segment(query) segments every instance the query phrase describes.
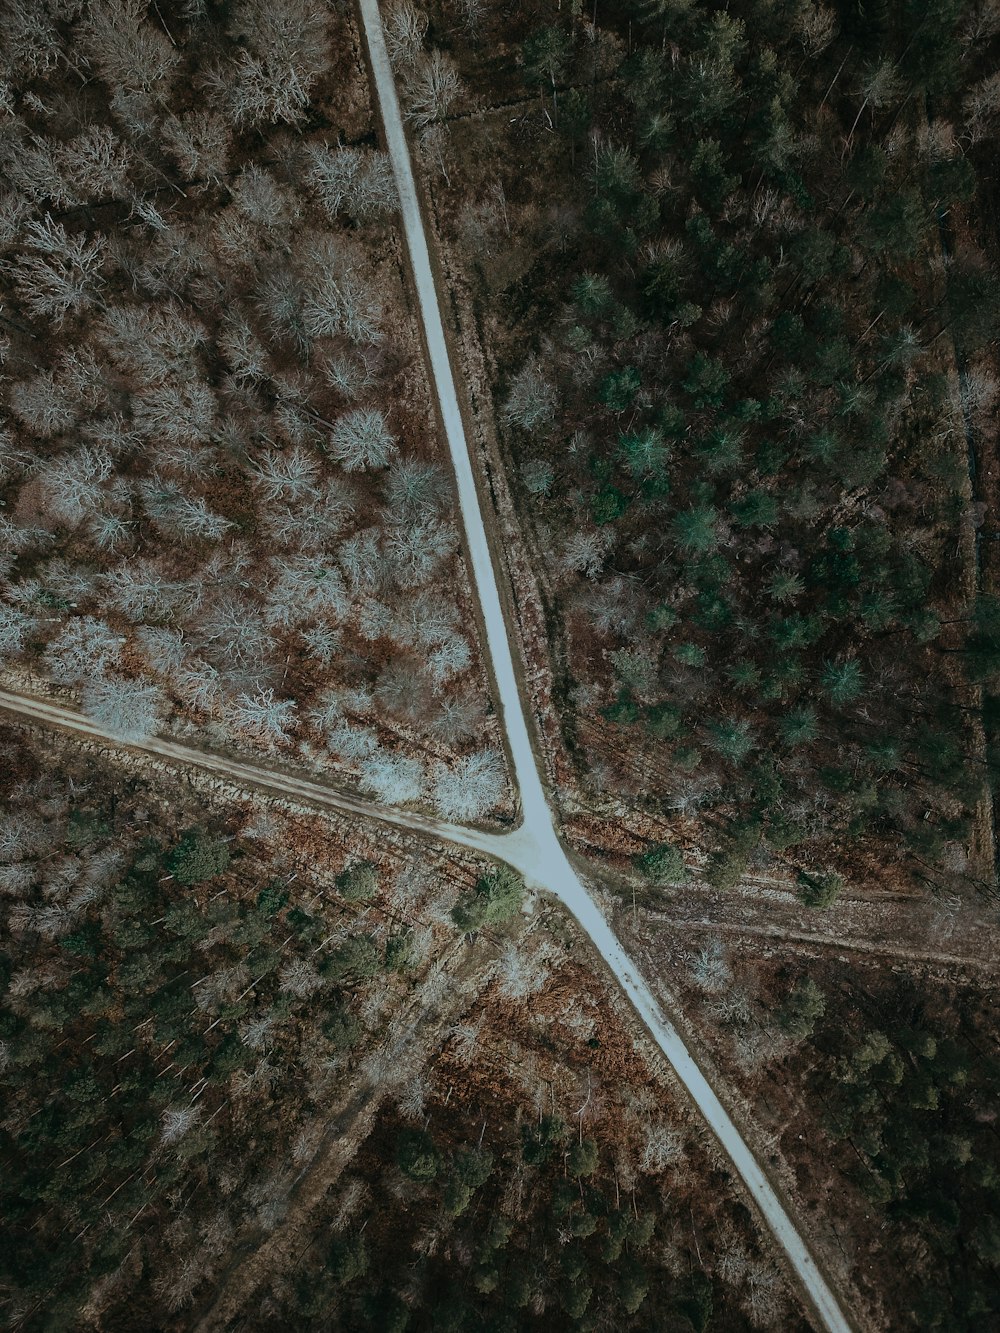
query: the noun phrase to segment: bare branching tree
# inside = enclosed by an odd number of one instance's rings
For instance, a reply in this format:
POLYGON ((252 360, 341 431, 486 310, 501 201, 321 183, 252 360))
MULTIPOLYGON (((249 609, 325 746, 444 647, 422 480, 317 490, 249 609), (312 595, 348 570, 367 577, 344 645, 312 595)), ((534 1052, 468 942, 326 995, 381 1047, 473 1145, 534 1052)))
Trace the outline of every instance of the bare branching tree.
POLYGON ((266 501, 273 501, 281 498, 293 503, 317 496, 320 471, 319 462, 300 446, 285 450, 268 449, 252 464, 252 479, 266 501))
POLYGON ((266 618, 269 625, 293 625, 319 618, 325 621, 343 619, 347 614, 351 605, 341 572, 337 567, 305 556, 297 556, 290 558, 280 558, 272 562, 273 577, 266 590, 267 603, 266 618))
POLYGON ((62 168, 74 191, 84 200, 125 199, 129 194, 128 177, 132 161, 129 151, 108 126, 91 126, 64 146, 61 153, 62 168))
POLYGON ((125 643, 124 638, 111 629, 107 623, 93 616, 78 616, 69 620, 65 627, 48 645, 43 658, 48 674, 56 681, 63 684, 74 684, 102 674, 106 668, 115 664, 125 643))
POLYGON ((85 712, 109 732, 125 740, 144 740, 156 732, 163 709, 164 699, 158 687, 145 680, 116 676, 99 678, 84 682, 81 700, 85 712))
POLYGON ((712 939, 688 959, 694 981, 704 991, 711 993, 718 993, 730 984, 732 976, 721 940, 712 939))
POLYGON ((285 744, 294 725, 297 705, 294 700, 277 698, 272 688, 260 690, 256 695, 241 694, 228 710, 228 719, 235 729, 272 743, 285 744))
POLYGON ((396 452, 396 445, 383 413, 377 410, 356 409, 341 416, 336 422, 330 438, 331 450, 348 471, 385 467, 396 452))
POLYGON ((227 171, 232 143, 231 122, 219 112, 208 110, 192 110, 179 117, 171 113, 160 123, 159 134, 165 151, 174 159, 184 179, 220 181, 227 171))
POLYGON ((325 256, 318 256, 315 277, 305 295, 301 312, 302 326, 307 336, 314 338, 328 338, 343 334, 356 344, 365 345, 378 344, 382 339, 382 308, 374 292, 354 270, 345 267, 338 259, 331 257, 330 262, 320 265, 318 261, 325 256))
POLYGON ((425 780, 422 766, 419 759, 377 751, 362 763, 361 778, 363 786, 387 804, 396 805, 419 800, 423 794, 425 780))
POLYGON ((434 780, 434 799, 436 807, 444 818, 469 820, 478 818, 500 802, 505 791, 505 773, 500 754, 495 749, 486 748, 459 761, 452 767, 439 766, 434 780))
POLYGON ((397 196, 390 162, 387 155, 376 151, 340 146, 333 148, 321 145, 311 145, 306 149, 310 165, 307 178, 329 215, 335 220, 342 211, 357 219, 367 219, 392 210, 396 205, 397 196))
POLYGON ((418 59, 406 84, 404 95, 407 117, 420 132, 435 123, 444 121, 463 90, 454 61, 445 52, 435 49, 428 54, 418 59))
POLYGON ((69 311, 76 313, 90 306, 102 282, 99 273, 104 258, 105 246, 100 236, 90 240, 80 235, 70 235, 62 225, 47 214, 44 220, 29 223, 25 229, 28 252, 17 261, 16 287, 30 314, 50 319, 58 325, 69 311))
POLYGON ((397 0, 386 10, 383 21, 387 51, 394 68, 400 71, 406 71, 415 63, 422 49, 428 26, 427 15, 409 0, 397 0))
POLYGON ((97 0, 90 7, 81 35, 82 48, 111 88, 150 90, 168 76, 181 57, 163 31, 149 20, 147 4, 142 0, 97 0))
POLYGON ((509 421, 527 431, 537 431, 550 422, 554 416, 557 403, 555 391, 543 372, 537 359, 532 359, 525 364, 513 380, 505 407, 505 415, 509 421))
POLYGON ((650 1122, 645 1127, 640 1163, 641 1170, 647 1173, 654 1174, 661 1172, 680 1158, 683 1150, 683 1137, 679 1131, 661 1122, 650 1122))
POLYGON ((506 997, 513 1000, 523 1000, 543 987, 549 975, 548 968, 538 947, 531 949, 529 945, 508 939, 504 944, 497 965, 498 990, 506 997))

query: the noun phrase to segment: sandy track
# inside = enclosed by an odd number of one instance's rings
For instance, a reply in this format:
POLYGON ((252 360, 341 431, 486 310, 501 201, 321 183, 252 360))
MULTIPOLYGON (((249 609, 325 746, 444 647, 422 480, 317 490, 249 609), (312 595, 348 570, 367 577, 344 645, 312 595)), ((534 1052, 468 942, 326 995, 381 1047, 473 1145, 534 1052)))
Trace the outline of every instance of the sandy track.
POLYGON ((159 737, 125 740, 107 731, 90 719, 68 706, 0 689, 0 708, 51 728, 66 730, 107 745, 153 755, 183 767, 194 767, 231 781, 241 788, 251 787, 300 800, 308 804, 362 818, 371 819, 438 841, 454 843, 480 853, 508 860, 508 839, 516 840, 516 835, 495 833, 452 824, 423 814, 386 807, 306 778, 227 757, 159 737))

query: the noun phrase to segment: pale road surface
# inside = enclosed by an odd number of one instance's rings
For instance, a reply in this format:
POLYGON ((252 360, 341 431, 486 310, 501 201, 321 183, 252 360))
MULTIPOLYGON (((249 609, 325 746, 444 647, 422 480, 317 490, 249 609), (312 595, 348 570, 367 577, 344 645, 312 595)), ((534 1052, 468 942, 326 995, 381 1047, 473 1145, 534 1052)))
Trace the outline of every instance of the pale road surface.
POLYGON ((386 808, 301 777, 212 754, 166 739, 122 740, 71 708, 0 689, 0 707, 43 725, 69 730, 99 743, 143 751, 176 764, 198 768, 242 786, 251 786, 358 817, 368 818, 503 860, 519 871, 529 886, 557 896, 585 931, 730 1158, 787 1257, 823 1326, 832 1333, 850 1333, 851 1327, 805 1243, 754 1156, 673 1026, 663 1015, 649 989, 569 861, 559 841, 531 742, 479 500, 446 344, 412 168, 376 0, 359 1, 385 133, 398 188, 405 233, 434 382, 455 474, 475 592, 481 607, 487 650, 524 815, 521 827, 504 835, 452 824, 413 812, 386 808))
POLYGON ((400 198, 400 208, 434 384, 455 474, 470 564, 484 624, 487 648, 523 811, 523 823, 518 831, 505 836, 503 854, 533 885, 557 896, 582 926, 642 1018, 653 1037, 732 1160, 798 1276, 824 1326, 833 1333, 848 1333, 850 1325, 805 1243, 754 1156, 674 1028, 661 1013, 649 989, 571 865, 559 841, 528 731, 524 701, 519 686, 474 476, 472 460, 457 397, 413 171, 377 0, 358 0, 386 140, 400 198))

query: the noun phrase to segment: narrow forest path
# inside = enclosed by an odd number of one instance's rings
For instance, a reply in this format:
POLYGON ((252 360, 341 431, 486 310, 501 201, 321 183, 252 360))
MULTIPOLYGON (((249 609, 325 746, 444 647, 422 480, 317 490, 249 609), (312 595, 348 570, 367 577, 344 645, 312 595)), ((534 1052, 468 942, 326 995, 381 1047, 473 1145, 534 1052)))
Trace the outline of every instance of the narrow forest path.
POLYGON ((426 344, 427 357, 454 470, 469 563, 482 618, 487 660, 491 664, 497 702, 523 810, 522 828, 505 836, 510 854, 506 857, 531 883, 557 897, 581 925, 734 1164, 792 1266, 824 1326, 833 1333, 846 1333, 850 1326, 806 1244, 759 1163, 671 1023, 662 1014, 652 994, 568 858, 560 842, 529 733, 525 701, 518 683, 507 620, 503 607, 451 365, 418 192, 377 0, 358 0, 381 120, 398 190, 405 237, 426 344))

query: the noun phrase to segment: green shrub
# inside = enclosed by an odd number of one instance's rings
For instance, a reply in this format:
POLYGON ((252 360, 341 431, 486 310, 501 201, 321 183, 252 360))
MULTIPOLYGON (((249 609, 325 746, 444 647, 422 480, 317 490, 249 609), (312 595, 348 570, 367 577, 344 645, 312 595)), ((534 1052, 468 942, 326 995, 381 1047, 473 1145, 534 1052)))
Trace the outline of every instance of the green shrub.
POLYGON ((464 931, 474 930, 486 925, 495 925, 507 920, 517 914, 521 907, 524 893, 524 883, 520 875, 508 866, 500 866, 480 877, 472 892, 463 898, 452 911, 452 920, 464 931))
POLYGON ((681 882, 686 876, 683 854, 669 843, 664 842, 656 845, 634 858, 635 867, 650 881, 657 884, 667 884, 681 882))
POLYGON ((371 899, 377 891, 378 887, 376 868, 372 862, 365 860, 360 860, 345 868, 336 878, 336 887, 341 896, 348 901, 363 901, 371 899))
POLYGON ((425 1184, 435 1179, 441 1167, 441 1157, 430 1135, 421 1130, 403 1130, 397 1144, 396 1160, 399 1167, 409 1178, 425 1184))
POLYGON ((778 1022, 782 1029, 794 1038, 801 1040, 811 1035, 818 1020, 825 1011, 825 995, 811 978, 805 978, 789 995, 778 1013, 778 1022))
POLYGON ((835 872, 830 871, 815 876, 804 871, 799 871, 799 897, 806 906, 824 909, 831 906, 838 897, 844 886, 843 878, 835 872))
POLYGON ((167 867, 181 885, 188 886, 199 884, 224 872, 229 865, 230 855, 228 847, 224 841, 203 829, 197 828, 188 831, 167 858, 167 867))

